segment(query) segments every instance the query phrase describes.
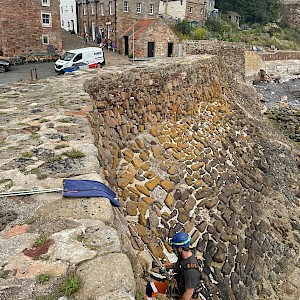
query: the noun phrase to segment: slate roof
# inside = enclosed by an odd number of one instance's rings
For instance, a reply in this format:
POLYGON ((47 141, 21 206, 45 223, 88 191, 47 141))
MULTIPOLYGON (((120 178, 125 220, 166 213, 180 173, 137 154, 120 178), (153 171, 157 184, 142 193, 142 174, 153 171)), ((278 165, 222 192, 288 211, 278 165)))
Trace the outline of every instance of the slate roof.
POLYGON ((132 39, 136 39, 149 27, 153 24, 155 23, 156 19, 143 19, 138 21, 129 28, 126 32, 121 35, 121 37, 127 36, 132 39), (133 38, 133 34, 134 32, 134 36, 133 38))

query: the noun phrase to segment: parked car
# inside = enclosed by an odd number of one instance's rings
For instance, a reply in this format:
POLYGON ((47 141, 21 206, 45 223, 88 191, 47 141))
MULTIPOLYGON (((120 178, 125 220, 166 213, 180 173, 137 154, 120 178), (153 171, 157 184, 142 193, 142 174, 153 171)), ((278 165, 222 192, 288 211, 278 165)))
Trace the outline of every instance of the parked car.
POLYGON ((10 62, 6 60, 2 59, 0 59, 0 73, 2 73, 9 70, 10 66, 10 62))
POLYGON ((63 57, 55 62, 55 71, 60 73, 64 73, 64 69, 72 68, 77 67, 82 68, 91 64, 97 64, 101 66, 105 65, 105 60, 104 53, 102 49, 103 48, 93 47, 86 47, 88 48, 84 48, 72 50, 67 51, 63 57))

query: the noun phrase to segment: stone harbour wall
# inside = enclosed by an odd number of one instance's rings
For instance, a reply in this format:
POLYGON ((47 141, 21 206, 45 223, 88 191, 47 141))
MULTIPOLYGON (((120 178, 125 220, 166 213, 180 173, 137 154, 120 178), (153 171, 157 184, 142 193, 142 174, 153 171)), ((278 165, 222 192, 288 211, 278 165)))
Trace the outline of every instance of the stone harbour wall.
POLYGON ((242 81, 245 79, 245 50, 251 50, 251 47, 249 45, 242 43, 235 43, 223 42, 215 40, 188 40, 183 42, 183 55, 207 54, 214 55, 218 56, 221 60, 229 66, 227 72, 229 72, 228 77, 235 78, 242 81))
MULTIPOLYGON (((145 245, 157 259, 174 261, 167 241, 175 232, 183 230, 191 235, 196 254, 204 260, 203 278, 215 299, 300 299, 300 290, 298 285, 300 278, 299 251, 300 235, 299 215, 299 148, 282 136, 261 113, 260 97, 251 86, 237 82, 231 77, 233 57, 226 61, 220 56, 204 55, 153 62, 132 67, 127 66, 114 73, 101 72, 98 77, 86 81, 85 88, 93 100, 92 128, 104 174, 108 182, 118 193, 122 210, 131 232, 131 243, 139 257, 145 261, 145 245)), ((147 256, 145 268, 152 258, 147 256)))

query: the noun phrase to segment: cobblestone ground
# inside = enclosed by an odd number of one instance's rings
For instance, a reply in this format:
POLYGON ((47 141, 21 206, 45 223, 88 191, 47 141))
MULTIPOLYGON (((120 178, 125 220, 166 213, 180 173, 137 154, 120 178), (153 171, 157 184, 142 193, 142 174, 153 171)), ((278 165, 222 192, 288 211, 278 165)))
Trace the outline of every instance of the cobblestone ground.
MULTIPOLYGON (((83 40, 84 39, 79 36, 74 34, 70 34, 70 33, 64 30, 63 29, 62 34, 62 35, 64 47, 65 50, 69 50, 73 49, 87 47, 96 46, 98 45, 94 42, 89 42, 88 44, 84 45, 83 40)), ((122 55, 117 53, 117 52, 110 51, 109 52, 107 48, 104 48, 105 55, 106 61, 106 66, 122 65, 131 64, 127 56, 122 55)))

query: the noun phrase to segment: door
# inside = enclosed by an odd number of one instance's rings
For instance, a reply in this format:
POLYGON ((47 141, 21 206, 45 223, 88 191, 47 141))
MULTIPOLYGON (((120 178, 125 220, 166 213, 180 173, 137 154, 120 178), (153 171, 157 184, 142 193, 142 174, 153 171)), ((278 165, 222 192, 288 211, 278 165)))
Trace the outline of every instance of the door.
POLYGON ((172 42, 168 42, 168 51, 167 55, 168 57, 172 57, 173 55, 173 43, 172 42))
POLYGON ((128 36, 124 36, 124 55, 129 55, 129 47, 128 40, 128 36))
POLYGON ((148 42, 148 57, 154 57, 154 42, 148 42))

